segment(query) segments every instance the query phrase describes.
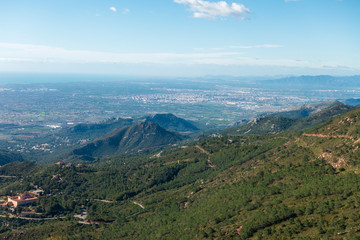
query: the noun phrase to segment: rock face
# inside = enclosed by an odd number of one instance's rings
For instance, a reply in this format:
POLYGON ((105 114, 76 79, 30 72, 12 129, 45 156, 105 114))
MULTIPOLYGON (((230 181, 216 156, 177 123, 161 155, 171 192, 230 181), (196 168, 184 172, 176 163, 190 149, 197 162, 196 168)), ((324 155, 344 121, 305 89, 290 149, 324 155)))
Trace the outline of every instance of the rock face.
POLYGON ((115 130, 101 137, 96 140, 74 150, 73 149, 73 154, 78 155, 82 155, 94 157, 102 157, 141 151, 150 150, 159 147, 173 144, 181 140, 182 138, 179 134, 167 131, 156 123, 152 122, 143 122, 135 125, 115 130))

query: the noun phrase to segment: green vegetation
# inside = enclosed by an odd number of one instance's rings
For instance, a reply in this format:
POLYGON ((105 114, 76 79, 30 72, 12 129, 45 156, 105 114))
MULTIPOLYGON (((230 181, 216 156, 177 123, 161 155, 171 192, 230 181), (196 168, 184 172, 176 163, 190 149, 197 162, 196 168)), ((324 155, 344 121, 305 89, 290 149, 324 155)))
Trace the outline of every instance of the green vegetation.
POLYGON ((328 109, 337 105, 340 105, 345 106, 345 105, 338 101, 334 100, 330 101, 308 104, 297 107, 286 111, 276 112, 277 113, 266 114, 266 116, 271 117, 280 117, 289 118, 293 119, 304 118, 317 113, 323 110, 328 109))
POLYGON ((73 151, 73 154, 78 155, 83 155, 93 157, 101 157, 118 155, 134 151, 144 151, 177 143, 184 138, 176 133, 168 131, 160 127, 157 123, 151 122, 143 122, 135 125, 115 130, 107 134, 96 140, 78 148, 73 151))
POLYGON ((0 166, 7 164, 11 162, 18 161, 23 161, 23 159, 21 155, 16 153, 0 150, 0 166))
MULTIPOLYGON (((360 110, 354 110, 304 132, 286 132, 267 135, 251 135, 207 138, 193 144, 181 146, 155 153, 113 157, 98 159, 86 165, 65 164, 40 166, 23 163, 13 163, 0 168, 4 174, 15 174, 18 178, 0 179, 1 192, 8 194, 12 192, 30 190, 33 184, 44 189, 45 194, 39 198, 35 208, 39 218, 56 216, 61 219, 39 221, 5 217, 1 217, 0 238, 13 239, 135 239, 352 239, 360 238, 360 145, 359 138, 360 110), (73 216, 87 212, 87 224, 73 216), (14 173, 14 168, 24 169, 14 173)), ((7 215, 7 210, 3 209, 1 215, 7 215)))
POLYGON ((198 128, 190 122, 181 118, 179 118, 172 114, 154 114, 156 115, 146 117, 146 121, 158 123, 162 128, 178 132, 184 132, 200 130, 198 128))
MULTIPOLYGON (((288 130, 297 131, 308 129, 317 125, 325 122, 334 117, 348 112, 356 108, 342 104, 337 104, 323 110, 316 112, 314 108, 301 108, 297 110, 276 113, 265 117, 261 117, 254 120, 244 125, 224 130, 222 134, 230 136, 248 135, 259 134, 270 134, 277 133, 288 130), (311 111, 315 113, 310 115, 311 111)), ((339 103, 336 101, 332 103, 339 103)))

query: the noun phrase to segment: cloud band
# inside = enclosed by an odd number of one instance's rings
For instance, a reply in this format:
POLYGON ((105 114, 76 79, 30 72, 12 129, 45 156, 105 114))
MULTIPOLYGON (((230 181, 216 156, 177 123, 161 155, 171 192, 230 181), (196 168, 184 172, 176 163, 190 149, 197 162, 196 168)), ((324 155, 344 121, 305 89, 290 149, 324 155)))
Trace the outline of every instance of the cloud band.
POLYGON ((212 2, 200 0, 174 0, 175 3, 182 4, 189 6, 189 10, 193 13, 193 17, 198 18, 215 19, 213 18, 230 16, 237 17, 243 19, 245 15, 250 13, 250 10, 243 5, 238 3, 232 3, 230 6, 226 1, 212 2))

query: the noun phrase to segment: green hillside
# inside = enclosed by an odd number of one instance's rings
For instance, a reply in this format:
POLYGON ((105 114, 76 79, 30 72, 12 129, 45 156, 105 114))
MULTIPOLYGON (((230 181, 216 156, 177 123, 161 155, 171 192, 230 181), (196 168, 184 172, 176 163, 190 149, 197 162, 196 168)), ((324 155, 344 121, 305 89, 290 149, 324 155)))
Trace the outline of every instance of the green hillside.
MULTIPOLYGON (((345 105, 340 103, 312 114, 306 117, 297 117, 302 111, 294 113, 292 112, 285 112, 283 115, 285 116, 289 115, 295 118, 283 117, 284 116, 262 117, 258 118, 244 125, 239 126, 227 129, 221 132, 222 134, 227 135, 236 136, 240 135, 259 134, 269 134, 278 133, 287 130, 305 130, 327 121, 333 117, 340 115, 355 109, 354 107, 345 105)), ((306 111, 306 114, 309 114, 309 111, 306 111)), ((278 115, 282 115, 281 113, 278 113, 278 115)))
POLYGON ((18 161, 24 161, 21 155, 21 154, 10 152, 2 150, 0 150, 0 166, 7 164, 11 162, 18 161))
POLYGON ((162 128, 178 132, 186 132, 199 130, 197 127, 185 119, 179 118, 172 114, 157 114, 150 116, 148 116, 144 119, 147 121, 154 122, 160 125, 162 128))
POLYGON ((88 138, 93 139, 101 136, 113 130, 127 126, 129 126, 133 124, 133 119, 113 118, 114 119, 109 119, 99 123, 83 124, 78 124, 74 126, 62 129, 61 129, 59 134, 66 135, 64 136, 70 137, 79 138, 77 139, 88 138))
MULTIPOLYGON (((154 114, 156 115, 146 116, 138 118, 113 118, 107 119, 101 122, 93 123, 87 123, 65 126, 63 128, 55 129, 39 135, 31 139, 27 139, 20 143, 29 146, 39 146, 46 143, 50 147, 50 151, 35 151, 29 147, 28 149, 23 149, 23 157, 28 161, 36 162, 40 164, 44 164, 58 161, 60 159, 68 159, 74 149, 77 155, 81 155, 81 159, 93 160, 93 157, 109 156, 137 151, 146 151, 161 146, 165 146, 176 143, 179 139, 175 141, 174 134, 168 134, 168 136, 160 136, 152 141, 143 140, 138 147, 136 141, 132 143, 130 142, 120 146, 117 152, 114 148, 104 149, 106 151, 111 151, 108 153, 101 154, 102 150, 100 150, 96 153, 93 152, 96 147, 90 145, 98 139, 126 127, 131 128, 145 122, 154 122, 167 131, 176 132, 181 132, 183 135, 177 135, 181 140, 185 135, 185 138, 197 137, 203 133, 194 125, 185 119, 179 118, 172 114, 154 114), (84 149, 83 146, 87 142, 90 153, 78 149, 84 149), (155 144, 145 144, 146 141, 149 143, 152 142, 155 144), (168 137, 169 142, 165 141, 168 137), (164 140, 159 141, 160 138, 164 140)), ((3 148, 7 148, 9 143, 7 141, 2 143, 3 148)), ((131 139, 139 138, 139 136, 131 139)), ((76 159, 80 159, 76 156, 75 156, 76 159)), ((70 158, 74 159, 72 156, 70 158)))
POLYGON ((242 125, 238 127, 227 129, 221 132, 222 134, 229 135, 247 135, 252 134, 250 135, 259 134, 269 134, 281 132, 286 130, 290 128, 296 121, 296 120, 288 118, 282 117, 259 117, 261 118, 257 118, 250 122, 244 125, 242 125))
MULTIPOLYGON (((59 220, 41 221, 22 220, 15 218, 2 218, 3 225, 0 229, 0 238, 14 239, 46 239, 50 236, 54 239, 312 239, 356 239, 360 237, 360 177, 359 173, 360 155, 359 128, 360 130, 360 110, 354 110, 304 132, 287 132, 268 135, 252 135, 208 138, 191 145, 180 146, 176 149, 166 149, 156 154, 131 155, 97 160, 87 165, 55 165, 43 166, 34 174, 23 173, 21 179, 11 179, 11 185, 19 189, 30 188, 30 182, 45 189, 45 195, 39 198, 36 209, 41 216, 56 216, 65 218, 59 220), (83 224, 72 216, 76 213, 80 213, 86 209, 88 224, 83 224)), ((6 187, 3 183, 1 189, 6 187)))
POLYGON ((181 135, 168 131, 162 128, 157 124, 152 122, 144 122, 132 126, 119 129, 109 133, 96 140, 74 150, 72 151, 76 155, 82 155, 96 157, 112 156, 137 151, 144 151, 153 149, 159 147, 168 146, 176 143, 183 139, 181 135))
POLYGON ((77 140, 84 139, 89 139, 93 140, 102 136, 114 130, 128 126, 138 124, 145 121, 152 122, 156 123, 163 128, 169 130, 179 132, 195 131, 199 129, 191 123, 185 119, 179 118, 174 115, 169 113, 170 114, 157 114, 149 116, 145 116, 140 118, 112 118, 98 123, 78 124, 74 126, 66 127, 53 134, 58 135, 56 136, 66 137, 77 140))
POLYGON ((320 112, 320 111, 325 109, 330 108, 336 105, 342 104, 341 102, 333 100, 334 101, 329 101, 317 103, 308 104, 296 107, 286 111, 278 112, 274 113, 266 114, 267 117, 282 117, 295 119, 300 118, 304 118, 316 113, 320 112))

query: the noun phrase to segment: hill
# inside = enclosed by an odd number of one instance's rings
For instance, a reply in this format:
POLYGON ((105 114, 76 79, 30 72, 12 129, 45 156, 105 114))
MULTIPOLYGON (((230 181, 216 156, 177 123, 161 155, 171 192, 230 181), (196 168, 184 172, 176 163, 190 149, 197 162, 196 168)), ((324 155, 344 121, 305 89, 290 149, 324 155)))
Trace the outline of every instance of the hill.
POLYGON ((344 104, 352 106, 360 105, 360 99, 356 99, 352 98, 353 99, 348 99, 343 101, 344 104))
POLYGON ((221 132, 223 134, 227 135, 231 135, 262 134, 269 134, 276 133, 284 131, 288 129, 294 124, 295 120, 289 118, 281 117, 261 117, 255 119, 248 123, 239 127, 238 127, 227 129, 221 132))
POLYGON ((200 130, 197 127, 190 122, 184 119, 176 117, 176 116, 170 113, 168 114, 157 114, 145 117, 145 121, 158 123, 162 128, 178 132, 188 132, 200 130))
POLYGON ((4 150, 0 150, 0 166, 7 164, 11 162, 15 162, 16 161, 20 162, 24 161, 23 157, 21 156, 22 155, 17 153, 5 151, 4 150))
POLYGON ((134 124, 134 120, 132 119, 116 118, 111 118, 99 123, 79 124, 61 129, 60 130, 56 135, 66 137, 73 139, 77 141, 81 139, 92 139, 92 140, 97 138, 116 129, 120 128, 134 124))
POLYGON ((136 124, 147 121, 148 122, 154 122, 161 126, 162 128, 178 132, 196 131, 198 128, 188 121, 184 119, 177 117, 169 112, 168 114, 158 114, 146 116, 138 118, 111 118, 99 123, 80 124, 62 129, 60 130, 60 134, 66 136, 74 138, 75 137, 79 139, 84 138, 89 138, 94 139, 106 134, 116 129, 136 124))
POLYGON ((344 114, 357 108, 350 106, 346 105, 339 103, 341 104, 334 105, 330 107, 315 113, 309 116, 304 118, 300 118, 295 121, 289 129, 290 130, 302 130, 310 128, 322 123, 323 123, 336 116, 344 114))
POLYGON ((169 130, 179 132, 191 132, 199 130, 197 127, 185 119, 179 118, 174 115, 169 113, 170 114, 158 114, 146 116, 138 118, 114 118, 108 119, 98 123, 79 124, 72 126, 63 128, 59 130, 52 133, 54 138, 59 137, 64 139, 66 138, 70 143, 75 144, 82 140, 94 140, 114 130, 133 125, 143 122, 155 122, 163 128, 169 130))
POLYGON ((306 117, 300 117, 300 115, 306 115, 311 113, 310 108, 299 108, 299 111, 296 110, 283 113, 285 114, 279 113, 272 117, 268 116, 258 118, 244 125, 239 126, 227 129, 221 132, 221 134, 234 136, 235 135, 258 134, 272 134, 277 133, 288 130, 304 130, 315 126, 321 123, 325 122, 335 116, 340 115, 355 109, 354 107, 348 106, 340 103, 324 109, 320 111, 316 108, 315 113, 306 117), (296 119, 292 118, 282 117, 285 116, 293 116, 291 117, 299 116, 296 119))
MULTIPOLYGON (((258 118, 259 119, 266 117, 277 117, 294 119, 307 117, 320 111, 342 103, 338 101, 334 100, 330 101, 326 101, 324 102, 307 104, 296 107, 293 108, 286 111, 274 112, 265 113, 260 115, 258 118)), ((233 124, 234 127, 243 125, 249 122, 248 120, 242 120, 233 124)))
POLYGON ((0 184, 9 194, 11 189, 31 189, 31 182, 43 188, 46 194, 40 197, 36 207, 37 217, 67 216, 61 220, 49 221, 40 224, 36 221, 16 219, 16 213, 12 213, 12 218, 0 217, 3 224, 0 234, 1 239, 45 239, 49 237, 67 239, 330 239, 358 239, 360 230, 360 141, 360 109, 355 109, 304 132, 290 132, 267 135, 252 135, 208 138, 192 144, 165 150, 157 154, 145 154, 133 156, 121 156, 97 160, 87 165, 54 165, 44 166, 34 174, 24 175, 18 179, 9 179, 12 183, 0 184), (85 222, 71 217, 85 212, 86 218, 85 222))
POLYGON ((153 149, 159 147, 167 146, 174 144, 183 139, 179 134, 165 130, 156 123, 150 122, 143 122, 135 125, 115 130, 96 140, 74 150, 73 149, 73 154, 78 155, 84 155, 94 157, 100 157, 116 155, 137 151, 144 151, 153 149))
POLYGON ((320 111, 342 103, 334 100, 335 101, 329 101, 317 103, 308 104, 296 107, 287 111, 278 112, 274 113, 267 114, 264 116, 271 117, 279 117, 292 118, 292 119, 308 117, 309 116, 320 111))
MULTIPOLYGON (((27 139, 27 144, 33 146, 45 144, 50 145, 50 151, 33 151, 33 149, 29 149, 29 151, 24 153, 24 157, 26 160, 44 164, 57 161, 62 158, 67 159, 70 153, 73 149, 78 148, 86 143, 90 143, 99 138, 115 130, 136 125, 145 122, 157 122, 161 127, 171 131, 177 131, 188 137, 196 137, 201 133, 197 127, 188 121, 177 117, 172 114, 155 114, 157 115, 146 116, 138 118, 113 118, 107 119, 101 122, 93 123, 86 123, 67 126, 58 129, 54 129, 44 133, 36 135, 36 137, 32 139, 27 139)), ((8 143, 4 142, 2 147, 7 148, 8 143)), ((84 156, 80 159, 93 159, 84 156)))
POLYGON ((331 137, 342 136, 345 138, 357 139, 359 137, 360 131, 359 125, 360 123, 360 110, 358 109, 353 111, 352 111, 345 114, 332 119, 325 125, 320 125, 311 130, 311 133, 316 134, 318 134, 331 137))
POLYGON ((25 162, 27 161, 21 162, 17 161, 13 161, 13 162, 7 164, 1 167, 0 168, 0 175, 15 176, 20 176, 29 174, 34 172, 35 170, 36 172, 37 167, 34 163, 30 162, 25 162))

